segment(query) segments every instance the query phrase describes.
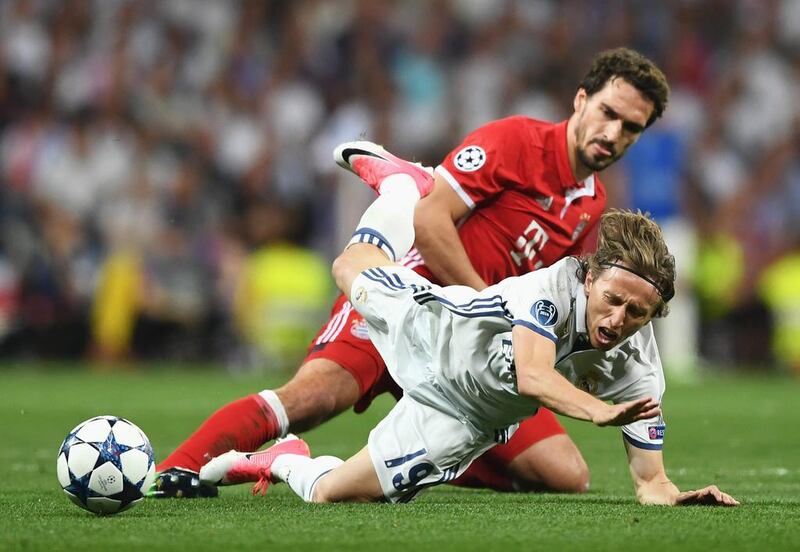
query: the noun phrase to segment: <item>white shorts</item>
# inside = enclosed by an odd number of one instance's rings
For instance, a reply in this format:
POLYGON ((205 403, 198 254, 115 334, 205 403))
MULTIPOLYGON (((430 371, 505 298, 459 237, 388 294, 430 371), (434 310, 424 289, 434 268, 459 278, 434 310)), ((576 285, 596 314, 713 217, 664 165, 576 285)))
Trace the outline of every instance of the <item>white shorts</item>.
POLYGON ((368 441, 368 450, 385 497, 390 502, 409 502, 424 488, 451 481, 463 473, 475 459, 497 443, 491 436, 481 434, 457 418, 420 403, 405 395, 389 413, 370 433, 368 441))
POLYGON ((370 338, 384 359, 391 375, 406 393, 390 412, 369 434, 368 449, 385 497, 389 502, 408 502, 425 487, 451 481, 465 471, 472 461, 497 443, 494 432, 481 432, 432 385, 431 356, 439 319, 431 310, 415 300, 414 295, 442 289, 406 267, 392 266, 366 270, 354 280, 350 295, 352 304, 367 321, 370 338))

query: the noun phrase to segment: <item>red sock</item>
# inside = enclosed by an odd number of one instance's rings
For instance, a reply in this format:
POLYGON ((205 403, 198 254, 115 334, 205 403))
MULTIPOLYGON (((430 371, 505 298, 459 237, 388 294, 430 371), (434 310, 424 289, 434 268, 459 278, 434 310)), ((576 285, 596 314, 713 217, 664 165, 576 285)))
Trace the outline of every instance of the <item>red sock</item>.
POLYGON ((214 413, 185 441, 155 468, 159 472, 172 467, 180 467, 197 471, 212 458, 232 449, 243 451, 256 451, 265 443, 279 436, 279 425, 278 420, 272 409, 260 395, 253 394, 225 405, 214 413))

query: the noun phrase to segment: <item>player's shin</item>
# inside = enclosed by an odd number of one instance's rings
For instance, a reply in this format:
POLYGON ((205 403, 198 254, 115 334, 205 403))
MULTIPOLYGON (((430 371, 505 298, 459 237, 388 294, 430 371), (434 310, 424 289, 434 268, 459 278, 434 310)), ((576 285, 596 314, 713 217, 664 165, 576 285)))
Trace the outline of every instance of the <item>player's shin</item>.
POLYGON ((249 451, 258 449, 266 442, 285 435, 289 424, 285 409, 274 392, 266 390, 226 404, 214 413, 183 443, 157 466, 158 473, 175 466, 196 472, 212 458, 232 449, 249 451))
POLYGON ((284 454, 277 457, 272 464, 272 479, 286 482, 293 491, 306 502, 314 502, 314 489, 317 482, 325 475, 343 463, 341 459, 331 456, 322 456, 314 458, 292 454, 284 454))
POLYGON ((412 178, 403 174, 388 176, 381 186, 381 194, 367 209, 361 219, 348 245, 356 243, 367 243, 379 247, 394 263, 402 258, 411 248, 415 239, 413 222, 415 207, 421 196, 412 178))

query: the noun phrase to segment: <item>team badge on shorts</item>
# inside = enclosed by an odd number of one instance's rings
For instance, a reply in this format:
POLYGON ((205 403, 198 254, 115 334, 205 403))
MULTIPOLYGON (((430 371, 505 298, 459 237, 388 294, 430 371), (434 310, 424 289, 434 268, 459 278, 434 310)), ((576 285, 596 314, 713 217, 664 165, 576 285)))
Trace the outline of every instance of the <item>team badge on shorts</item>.
POLYGON ((486 159, 486 154, 484 149, 475 145, 471 145, 463 148, 454 156, 454 164, 461 172, 473 172, 484 166, 486 159))
POLYGON ((535 302, 530 311, 535 320, 543 327, 549 327, 555 325, 558 319, 558 312, 555 305, 551 301, 544 299, 535 302))
POLYGON ((353 295, 353 300, 358 303, 363 304, 367 301, 367 290, 363 287, 359 287, 353 295))
POLYGON ((351 325, 350 331, 353 336, 359 339, 365 340, 369 340, 369 336, 367 324, 363 318, 359 320, 354 320, 351 325))

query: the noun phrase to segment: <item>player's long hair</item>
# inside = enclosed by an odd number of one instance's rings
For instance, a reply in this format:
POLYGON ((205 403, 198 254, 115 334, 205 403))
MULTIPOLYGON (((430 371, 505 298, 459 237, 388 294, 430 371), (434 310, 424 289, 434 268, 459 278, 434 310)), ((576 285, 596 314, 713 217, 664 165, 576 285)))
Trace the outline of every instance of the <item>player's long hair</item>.
POLYGON ((652 61, 635 51, 627 48, 617 48, 599 53, 594 59, 591 67, 580 83, 579 88, 583 88, 589 97, 602 89, 611 78, 620 77, 635 87, 654 104, 654 110, 647 122, 648 127, 663 114, 668 102, 669 88, 665 75, 652 61))
POLYGON ((590 270, 595 279, 612 265, 622 265, 628 270, 651 282, 660 294, 661 299, 653 317, 665 317, 669 311, 667 303, 674 294, 674 285, 676 274, 674 256, 669 253, 660 228, 647 214, 625 210, 612 209, 601 216, 597 252, 582 259, 578 275, 582 282, 590 270))

